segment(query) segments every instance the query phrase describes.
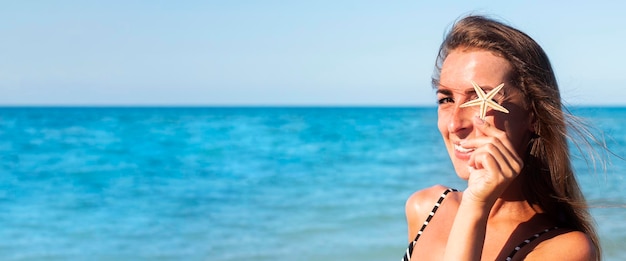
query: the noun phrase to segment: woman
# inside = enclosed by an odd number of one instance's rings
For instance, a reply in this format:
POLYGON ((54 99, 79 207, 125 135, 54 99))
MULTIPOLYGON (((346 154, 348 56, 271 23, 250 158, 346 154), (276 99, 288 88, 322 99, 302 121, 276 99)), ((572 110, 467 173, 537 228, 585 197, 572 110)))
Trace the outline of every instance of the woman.
POLYGON ((523 260, 600 260, 600 247, 585 201, 575 179, 568 154, 566 116, 562 108, 558 87, 549 60, 540 46, 526 34, 505 24, 480 16, 470 16, 457 21, 440 47, 433 83, 438 99, 438 127, 458 176, 468 181, 468 187, 462 192, 453 191, 439 185, 416 192, 407 200, 406 211, 410 244, 403 260, 523 260))

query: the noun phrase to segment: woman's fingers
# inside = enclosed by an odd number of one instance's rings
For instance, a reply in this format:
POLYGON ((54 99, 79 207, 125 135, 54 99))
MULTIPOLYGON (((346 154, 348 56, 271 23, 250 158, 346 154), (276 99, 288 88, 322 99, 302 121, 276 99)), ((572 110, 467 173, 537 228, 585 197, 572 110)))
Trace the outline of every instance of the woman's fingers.
POLYGON ((478 132, 483 134, 482 136, 487 137, 491 137, 495 138, 501 142, 506 146, 509 151, 514 151, 513 146, 510 142, 506 132, 497 128, 491 124, 477 117, 473 117, 474 126, 478 132))
POLYGON ((468 163, 471 166, 475 168, 485 168, 490 167, 490 169, 496 172, 503 172, 503 174, 513 174, 516 172, 520 172, 522 167, 523 162, 519 156, 508 148, 499 140, 492 137, 482 137, 471 140, 471 142, 463 143, 462 146, 472 148, 476 148, 472 154, 468 163), (513 173, 508 173, 512 171, 513 173))
POLYGON ((505 132, 496 128, 490 124, 477 118, 474 124, 477 132, 483 135, 464 141, 460 144, 465 148, 475 148, 468 162, 470 169, 470 176, 468 182, 468 188, 476 198, 489 202, 498 197, 516 176, 520 173, 523 166, 523 162, 512 145, 505 132))
POLYGON ((501 150, 503 154, 507 157, 511 157, 513 161, 517 163, 516 165, 521 165, 523 162, 521 158, 520 158, 505 132, 498 129, 489 123, 484 121, 478 117, 474 117, 474 125, 478 132, 482 133, 483 135, 467 140, 463 141, 460 145, 466 148, 475 148, 477 149, 487 144, 490 144, 501 150))

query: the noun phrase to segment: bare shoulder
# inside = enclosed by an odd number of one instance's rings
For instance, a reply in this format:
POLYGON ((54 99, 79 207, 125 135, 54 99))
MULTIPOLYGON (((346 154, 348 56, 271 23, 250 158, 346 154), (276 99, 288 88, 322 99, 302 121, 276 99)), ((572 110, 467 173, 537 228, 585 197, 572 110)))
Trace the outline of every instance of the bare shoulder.
POLYGON ((526 260, 564 260, 579 261, 597 260, 597 255, 596 250, 590 238, 585 233, 578 231, 566 231, 564 232, 558 233, 552 237, 538 244, 532 252, 528 254, 526 260))
MULTIPOLYGON (((406 202, 405 209, 408 227, 409 237, 410 242, 417 232, 439 198, 448 187, 440 185, 436 185, 434 186, 417 191, 408 198, 406 202)), ((457 196, 447 195, 451 196, 445 201, 451 201, 458 200, 457 196)))
POLYGON ((430 211, 436 201, 447 188, 447 187, 440 185, 434 185, 434 186, 417 191, 408 198, 406 202, 406 208, 407 214, 410 212, 414 212, 416 213, 430 211))

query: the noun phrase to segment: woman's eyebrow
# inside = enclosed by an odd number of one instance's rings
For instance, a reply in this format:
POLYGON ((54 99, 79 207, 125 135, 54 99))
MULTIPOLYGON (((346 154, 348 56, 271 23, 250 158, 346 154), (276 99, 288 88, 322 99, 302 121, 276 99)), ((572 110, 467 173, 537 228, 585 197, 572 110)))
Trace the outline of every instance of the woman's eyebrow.
POLYGON ((438 88, 436 91, 437 94, 447 95, 448 96, 452 95, 452 91, 448 89, 442 88, 438 88))
POLYGON ((456 92, 457 93, 461 93, 467 95, 475 94, 475 90, 472 88, 467 88, 466 90, 458 92, 457 91, 453 91, 452 89, 440 84, 439 83, 439 87, 436 89, 436 93, 439 94, 447 95, 451 95, 456 92))
MULTIPOLYGON (((466 88, 465 90, 459 91, 458 92, 454 91, 452 91, 452 89, 441 84, 438 84, 438 88, 436 89, 436 93, 439 94, 447 95, 451 95, 454 93, 461 93, 465 95, 475 95, 476 93, 475 89, 471 87, 466 88)), ((486 93, 490 93, 489 92, 495 88, 492 86, 486 86, 482 87, 481 85, 481 89, 486 93)))

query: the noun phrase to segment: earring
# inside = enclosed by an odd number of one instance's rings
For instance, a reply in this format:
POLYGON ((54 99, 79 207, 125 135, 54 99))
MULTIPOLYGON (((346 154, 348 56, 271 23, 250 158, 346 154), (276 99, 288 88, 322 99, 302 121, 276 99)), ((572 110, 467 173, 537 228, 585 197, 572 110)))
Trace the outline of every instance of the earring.
POLYGON ((540 137, 541 136, 534 132, 531 132, 531 137, 530 135, 531 140, 539 139, 540 137))

